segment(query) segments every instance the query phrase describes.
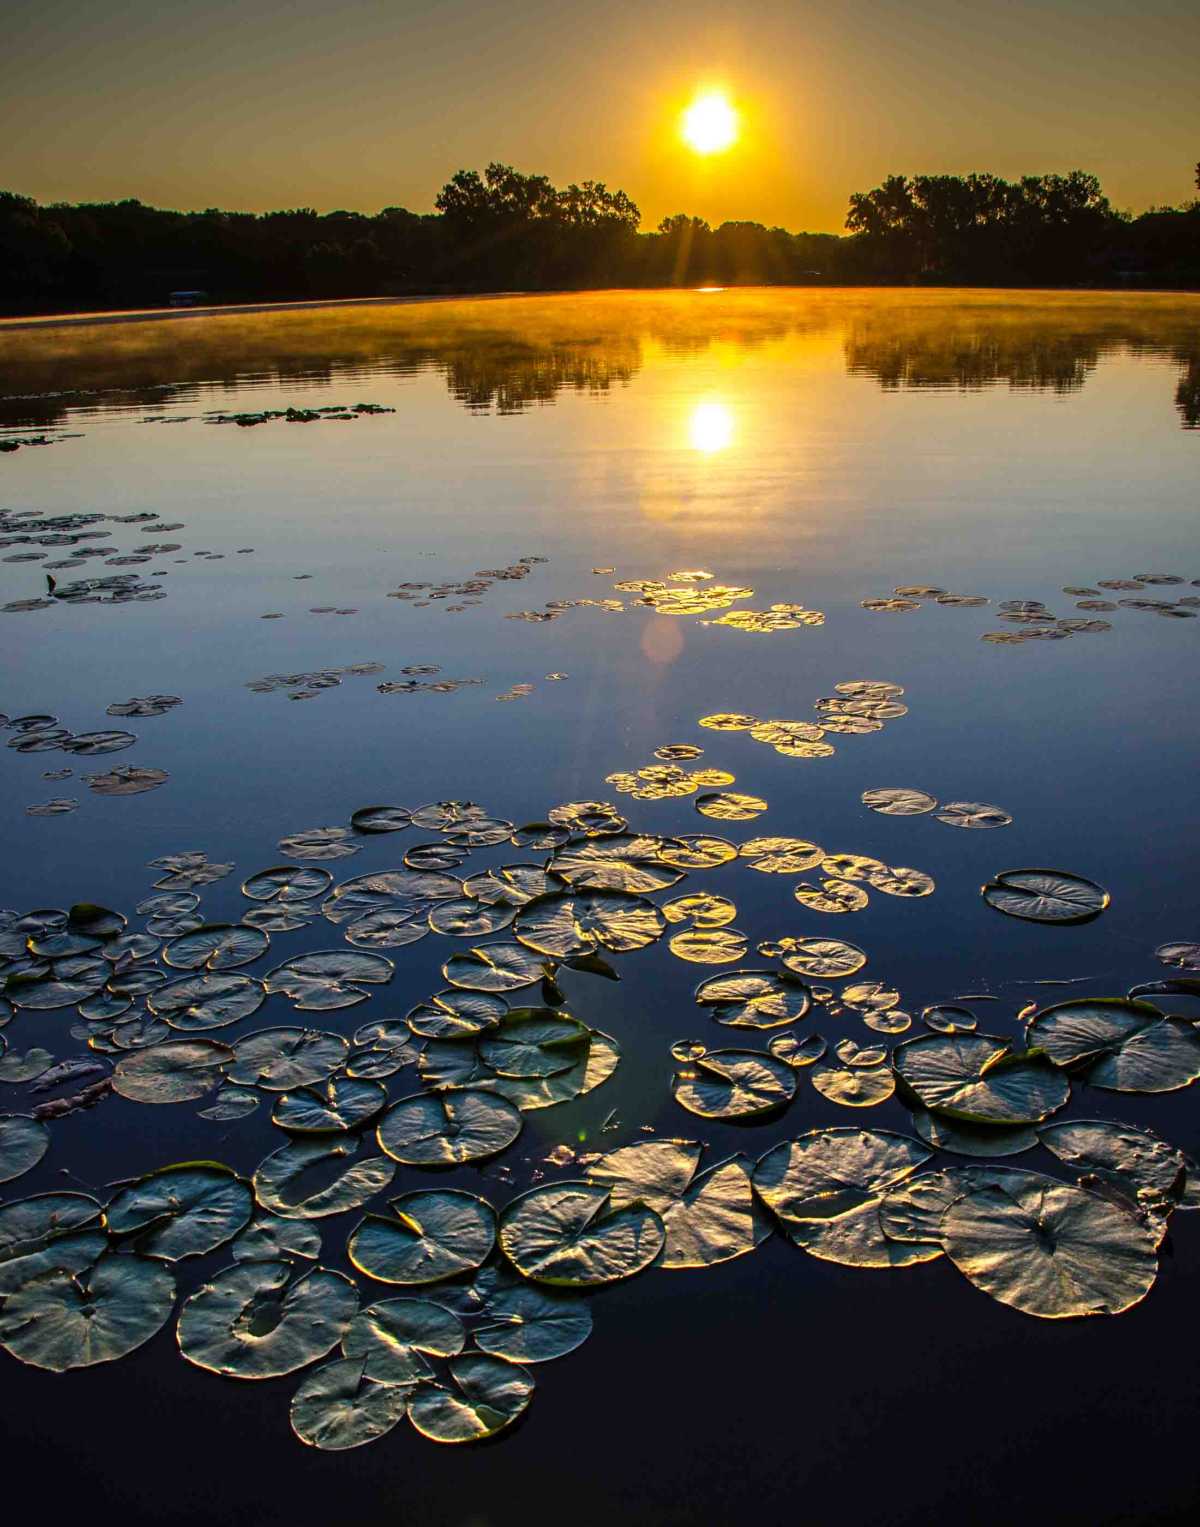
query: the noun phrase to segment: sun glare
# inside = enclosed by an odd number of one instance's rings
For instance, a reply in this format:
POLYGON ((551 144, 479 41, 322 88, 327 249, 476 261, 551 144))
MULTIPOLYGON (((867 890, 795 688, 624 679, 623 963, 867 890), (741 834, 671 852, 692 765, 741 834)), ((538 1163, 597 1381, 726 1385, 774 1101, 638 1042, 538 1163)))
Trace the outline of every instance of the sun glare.
POLYGON ((689 424, 690 441, 693 449, 705 454, 712 454, 726 449, 732 444, 734 433, 734 418, 728 406, 718 401, 709 401, 698 404, 691 413, 689 424))
POLYGON ((736 141, 738 134, 738 115, 728 100, 720 91, 711 91, 698 96, 684 113, 682 121, 682 138, 698 154, 710 154, 725 151, 736 141))

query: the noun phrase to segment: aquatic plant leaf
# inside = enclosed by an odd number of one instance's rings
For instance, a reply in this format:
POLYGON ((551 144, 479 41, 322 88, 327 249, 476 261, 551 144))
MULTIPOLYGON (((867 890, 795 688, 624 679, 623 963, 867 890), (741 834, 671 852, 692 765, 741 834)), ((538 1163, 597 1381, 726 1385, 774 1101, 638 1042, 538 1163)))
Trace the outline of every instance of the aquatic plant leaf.
POLYGON ((261 983, 245 976, 210 972, 164 985, 148 994, 147 1006, 152 1013, 164 1019, 171 1028, 186 1032, 202 1031, 229 1026, 257 1012, 266 997, 261 983))
POLYGON ((45 1124, 30 1116, 10 1114, 0 1115, 0 1183, 14 1180, 33 1168, 45 1155, 50 1143, 50 1133, 45 1124))
POLYGON ((1200 971, 1200 943, 1192 942, 1173 942, 1160 945, 1154 951, 1156 958, 1169 967, 1189 971, 1200 971))
POLYGON ((376 1082, 344 1076, 332 1076, 326 1080, 286 1092, 276 1100, 271 1122, 286 1132, 298 1134, 323 1134, 350 1131, 371 1120, 382 1111, 387 1101, 387 1090, 376 1082))
POLYGON ((1023 1313, 1049 1319, 1124 1312, 1145 1297, 1158 1274, 1154 1232, 1115 1205, 1081 1189, 1045 1180, 1033 1183, 1023 1181, 983 1187, 964 1195, 947 1208, 941 1220, 942 1244, 949 1259, 976 1287, 1023 1313))
POLYGON ((892 1054, 895 1074, 926 1108, 967 1123, 1004 1125, 1040 1123, 1066 1104, 1070 1096, 1070 1081, 1036 1051, 1015 1052, 1008 1040, 974 1033, 924 1035, 901 1043, 892 1054))
POLYGON ((671 924, 686 923, 697 929, 711 929, 723 927, 732 921, 736 914, 736 905, 727 898, 706 892, 681 895, 662 905, 662 912, 671 924))
POLYGON ((873 889, 896 897, 921 897, 931 894, 935 888, 934 879, 924 872, 912 868, 891 866, 868 872, 866 879, 873 889))
POLYGON ((269 946, 269 936, 262 930, 238 924, 204 924, 199 928, 172 940, 163 951, 162 957, 165 963, 177 969, 215 971, 235 968, 251 963, 262 955, 269 946))
POLYGON ((142 766, 118 766, 106 772, 81 776, 92 792, 104 796, 129 796, 147 792, 165 784, 169 777, 165 770, 142 766))
POLYGON ((409 1417, 416 1430, 431 1440, 449 1444, 477 1441, 494 1435, 516 1421, 529 1405, 535 1382, 520 1366, 486 1354, 465 1354, 449 1363, 448 1385, 420 1384, 409 1400, 409 1417))
POLYGON ((498 941, 455 954, 442 966, 442 976, 450 985, 472 991, 496 993, 514 990, 540 982, 547 974, 547 959, 514 941, 498 941))
POLYGON ((391 980, 394 970, 393 962, 377 954, 336 950, 315 952, 297 956, 268 973, 264 979, 265 990, 269 993, 281 992, 291 998, 299 1011, 327 1011, 357 1005, 371 996, 364 986, 383 984, 391 980))
MULTIPOLYGON (((838 979, 854 974, 868 963, 866 954, 855 945, 841 940, 809 938, 778 940, 780 958, 789 971, 804 976, 838 979)), ((761 946, 759 953, 767 953, 761 946)))
POLYGON ((424 908, 415 906, 400 908, 381 908, 367 913, 349 926, 345 935, 347 942, 367 949, 398 948, 420 941, 431 931, 424 908))
POLYGON ((588 840, 580 845, 561 850, 550 863, 553 873, 573 886, 639 893, 653 892, 676 884, 683 877, 683 871, 663 862, 664 840, 653 836, 622 833, 588 840))
POLYGON ((577 1287, 597 1286, 632 1276, 655 1261, 664 1247, 665 1231, 661 1217, 639 1200, 616 1207, 606 1186, 586 1181, 567 1181, 536 1187, 512 1201, 500 1217, 499 1242, 502 1252, 524 1277, 553 1285, 577 1287))
POLYGON ((332 883, 332 875, 329 871, 312 867, 276 866, 259 872, 247 879, 242 886, 242 894, 252 900, 264 902, 304 902, 324 894, 332 883))
POLYGON ((314 1219, 358 1208, 391 1183, 395 1168, 390 1158, 363 1153, 365 1144, 360 1137, 296 1139, 271 1154, 257 1167, 253 1179, 255 1196, 261 1207, 283 1218, 314 1219))
POLYGON ((894 1094, 896 1084, 894 1076, 884 1067, 869 1069, 852 1066, 831 1066, 816 1067, 810 1074, 813 1086, 830 1101, 847 1107, 872 1107, 884 1102, 894 1094))
POLYGON ((344 1036, 330 1032, 289 1027, 279 1027, 257 1031, 238 1040, 233 1047, 233 1058, 227 1069, 228 1078, 236 1083, 266 1090, 284 1092, 326 1080, 341 1066, 349 1050, 349 1044, 344 1036))
POLYGON ((552 851, 564 845, 570 838, 570 827, 546 822, 527 823, 513 831, 511 839, 514 846, 539 850, 552 851))
POLYGON ((695 800, 696 810, 705 816, 721 820, 751 820, 767 810, 767 802, 757 796, 736 792, 713 792, 700 795, 695 800))
POLYGON ((974 1032, 977 1026, 977 1020, 970 1010, 964 1007, 943 1004, 927 1007, 922 1011, 921 1018, 928 1028, 940 1033, 955 1034, 974 1032))
POLYGON ((48 1051, 39 1047, 34 1047, 23 1053, 12 1051, 4 1053, 3 1044, 0 1044, 0 1083, 16 1084, 30 1081, 41 1076, 50 1068, 54 1061, 54 1056, 48 1051))
POLYGON ((690 962, 706 964, 722 964, 735 962, 746 955, 748 944, 747 936, 738 930, 730 928, 711 929, 707 928, 693 928, 672 936, 669 945, 672 953, 677 957, 690 962))
POLYGON ((825 859, 825 851, 817 845, 802 839, 786 837, 758 837, 741 844, 738 851, 740 857, 749 861, 750 867, 762 873, 783 874, 801 873, 818 865, 825 859))
POLYGON ((691 1268, 712 1265, 752 1252, 772 1231, 753 1194, 750 1177, 751 1162, 738 1155, 699 1173, 702 1147, 694 1142, 671 1140, 641 1141, 607 1154, 587 1168, 587 1179, 608 1187, 614 1208, 637 1201, 650 1206, 662 1219, 666 1234, 661 1264, 664 1268, 691 1268))
POLYGON ((102 1206, 89 1195, 74 1193, 47 1193, 0 1205, 0 1298, 57 1267, 69 1272, 91 1266, 108 1245, 99 1227, 102 1206))
POLYGON ((444 936, 463 937, 476 937, 500 931, 511 923, 515 914, 515 906, 499 904, 488 904, 468 898, 436 903, 428 914, 428 925, 431 930, 444 936))
POLYGON ((683 835, 663 840, 660 856, 663 861, 680 870, 698 870, 718 867, 739 857, 737 847, 725 839, 701 835, 683 835))
POLYGON ((943 804, 936 816, 936 820, 945 824, 968 829, 987 829, 1010 825, 1014 818, 1000 807, 985 803, 956 801, 943 804))
POLYGON ((699 1005, 711 1008, 714 1021, 733 1027, 768 1029, 787 1025, 806 1015, 811 1005, 811 992, 804 983, 785 973, 766 970, 738 970, 708 978, 696 988, 695 999, 699 1005))
POLYGON ((810 910, 832 914, 843 914, 861 910, 869 903, 868 893, 860 886, 842 879, 827 879, 818 885, 802 882, 794 888, 793 893, 795 900, 810 910))
POLYGON ((496 1240, 496 1215, 489 1202, 474 1195, 453 1189, 413 1192, 390 1201, 387 1216, 370 1215, 361 1221, 349 1238, 347 1252, 354 1266, 376 1281, 416 1286, 438 1281, 479 1267, 491 1252, 496 1240))
POLYGON ((297 1257, 315 1261, 319 1258, 321 1250, 321 1235, 316 1227, 303 1221, 285 1218, 260 1211, 234 1241, 230 1250, 235 1261, 277 1261, 297 1257))
POLYGON ((1111 1091, 1157 1093, 1178 1090, 1200 1077, 1200 1036, 1188 1022, 1165 1017, 1149 1003, 1124 999, 1084 999, 1058 1004, 1034 1014, 1027 1028, 1028 1043, 1045 1051, 1054 1065, 1075 1068, 1087 1084, 1111 1091))
POLYGON ((488 1354, 521 1363, 535 1363, 553 1360, 575 1350, 591 1335, 594 1323, 588 1301, 529 1284, 498 1288, 487 1300, 482 1321, 472 1332, 476 1346, 488 1354))
POLYGON ((341 1339, 358 1305, 355 1284, 338 1272, 321 1267, 300 1271, 288 1261, 241 1261, 208 1279, 181 1307, 177 1330, 180 1355, 195 1365, 234 1379, 261 1380, 288 1374, 329 1353, 341 1339))
POLYGON ((399 869, 360 876, 338 884, 321 908, 326 919, 335 924, 352 923, 373 912, 384 910, 398 911, 411 910, 424 912, 429 902, 462 898, 464 884, 455 876, 438 872, 399 869))
POLYGON ((405 830, 412 825, 412 813, 406 808, 382 805, 360 808, 351 815, 351 825, 355 831, 368 834, 390 833, 405 830))
POLYGON ((495 1028, 509 1009, 505 998, 492 993, 455 990, 448 990, 436 994, 426 1003, 420 1004, 409 1012, 405 1021, 412 1033, 426 1039, 450 1039, 467 1038, 495 1028))
POLYGON ((450 1166, 494 1155, 508 1147, 520 1133, 523 1121, 519 1109, 503 1098, 485 1091, 451 1089, 417 1094, 398 1101, 389 1108, 377 1130, 378 1143, 389 1156, 407 1165, 450 1166))
POLYGON ((590 1029, 563 1010, 530 1007, 514 1009, 504 1015, 496 1026, 479 1036, 476 1049, 482 1061, 499 1075, 520 1078, 545 1077, 565 1071, 577 1063, 589 1042, 590 1029))
POLYGON ((827 1043, 820 1034, 810 1034, 801 1039, 790 1033, 774 1035, 768 1043, 768 1051, 777 1059, 797 1069, 811 1065, 823 1058, 827 1050, 827 1043))
POLYGON ((1023 869, 1000 872, 984 885, 981 891, 984 901, 995 909, 1010 916, 1038 922, 1059 923, 1076 923, 1090 920, 1105 910, 1110 901, 1109 893, 1096 883, 1066 872, 1047 869, 1023 869))
POLYGON ((871 810, 881 814, 899 816, 924 814, 934 811, 938 803, 935 797, 916 789, 896 787, 892 788, 873 788, 862 793, 861 800, 871 810))
POLYGON ((292 1399, 289 1415, 292 1430, 302 1442, 324 1451, 343 1451, 378 1440, 396 1426, 408 1410, 408 1390, 402 1385, 375 1382, 366 1376, 364 1361, 357 1359, 340 1359, 322 1365, 306 1378, 292 1399))
POLYGON ((51 1268, 8 1293, 0 1310, 0 1345, 13 1356, 30 1365, 59 1373, 119 1359, 144 1344, 164 1325, 174 1307, 175 1285, 172 1273, 159 1262, 132 1255, 103 1253, 88 1265, 73 1269, 51 1268))
POLYGON ((465 1348, 467 1337, 462 1321, 453 1311, 427 1299, 398 1298, 375 1303, 359 1311, 352 1321, 342 1341, 342 1352, 364 1364, 366 1376, 380 1383, 404 1385, 433 1377, 434 1371, 425 1356, 454 1357, 465 1348))
POLYGON ((206 1254, 231 1239, 250 1221, 254 1202, 250 1187, 230 1169, 214 1163, 184 1163, 159 1169, 119 1191, 104 1209, 104 1224, 111 1234, 134 1237, 130 1244, 139 1255, 170 1261, 206 1254))
POLYGON ((192 1039, 165 1042, 124 1056, 116 1065, 112 1079, 113 1089, 122 1096, 135 1102, 165 1104, 194 1100, 213 1090, 222 1081, 222 1068, 232 1062, 234 1051, 227 1046, 212 1040, 192 1039))
POLYGON ((885 1237, 877 1212, 888 1189, 910 1177, 932 1154, 914 1139, 888 1131, 836 1128, 814 1131, 772 1148, 758 1161, 753 1174, 754 1189, 780 1221, 793 1242, 817 1258, 846 1265, 870 1267, 903 1267, 941 1255, 937 1246, 903 1245, 885 1237))
POLYGON ((350 856, 360 851, 362 843, 354 841, 351 829, 338 826, 311 829, 282 838, 277 845, 279 851, 287 857, 304 860, 326 861, 350 856))
POLYGON ((645 898, 620 891, 597 889, 552 893, 535 899, 520 910, 513 927, 517 941, 537 953, 559 959, 602 951, 626 952, 642 948, 660 938, 667 924, 659 908, 645 898))
POLYGON ((1150 1215, 1165 1216, 1171 1212, 1181 1197, 1187 1175, 1186 1159, 1182 1151, 1145 1130, 1108 1121, 1084 1119, 1051 1124, 1038 1131, 1039 1140, 1053 1155, 1084 1174, 1083 1186, 1088 1187, 1092 1178, 1114 1186, 1150 1215))
POLYGON ((691 1113, 708 1118, 744 1118, 776 1110, 789 1103, 796 1090, 796 1074, 790 1066, 765 1053, 746 1050, 730 1049, 706 1052, 682 1066, 672 1078, 671 1088, 676 1101, 691 1113))
POLYGON ((232 1121, 246 1116, 256 1110, 262 1100, 256 1091, 235 1087, 222 1087, 209 1107, 198 1111, 198 1117, 219 1121, 232 1121))
POLYGON ((979 1158, 1002 1157, 1024 1153, 1037 1145, 1038 1137, 1034 1128, 1026 1125, 987 1125, 970 1123, 939 1113, 935 1113, 919 1107, 913 1109, 912 1120, 915 1133, 930 1146, 955 1154, 979 1158))

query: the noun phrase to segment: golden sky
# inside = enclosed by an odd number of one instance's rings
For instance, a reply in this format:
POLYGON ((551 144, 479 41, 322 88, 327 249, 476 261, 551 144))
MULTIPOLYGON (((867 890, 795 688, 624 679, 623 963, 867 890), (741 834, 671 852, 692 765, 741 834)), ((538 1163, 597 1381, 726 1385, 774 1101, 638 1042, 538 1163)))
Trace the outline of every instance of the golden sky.
POLYGON ((1193 0, 837 0, 658 1, 414 0, 7 0, 0 72, 0 186, 45 200, 106 200, 132 196, 157 205, 255 210, 300 205, 373 211, 387 204, 429 211, 438 188, 455 170, 499 159, 563 182, 595 177, 629 192, 648 226, 676 211, 819 231, 840 230, 850 192, 870 188, 891 172, 953 173, 985 168, 1007 176, 1082 168, 1098 173, 1115 205, 1134 209, 1188 198, 1200 145, 1200 6, 1193 0), (726 153, 701 157, 680 140, 679 115, 705 86, 723 89, 740 114, 740 137, 726 153))

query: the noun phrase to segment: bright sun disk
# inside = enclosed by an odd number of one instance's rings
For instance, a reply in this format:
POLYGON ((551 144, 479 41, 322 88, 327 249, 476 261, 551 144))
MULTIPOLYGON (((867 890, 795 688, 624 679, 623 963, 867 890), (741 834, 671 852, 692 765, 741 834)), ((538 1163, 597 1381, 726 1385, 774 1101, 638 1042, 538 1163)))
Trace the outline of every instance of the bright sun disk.
POLYGON ((698 96, 683 114, 682 138, 696 153, 707 154, 720 152, 728 148, 736 141, 738 134, 738 115, 722 92, 712 91, 698 96))

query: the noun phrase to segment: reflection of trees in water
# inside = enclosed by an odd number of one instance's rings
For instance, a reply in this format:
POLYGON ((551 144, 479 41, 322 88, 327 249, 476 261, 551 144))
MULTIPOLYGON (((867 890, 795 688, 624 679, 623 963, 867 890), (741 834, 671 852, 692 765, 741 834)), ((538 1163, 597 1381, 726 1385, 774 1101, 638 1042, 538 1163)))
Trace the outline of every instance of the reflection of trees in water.
POLYGON ((551 403, 564 390, 592 396, 627 383, 645 366, 648 346, 674 357, 700 356, 714 345, 740 351, 775 342, 786 365, 789 350, 819 335, 842 333, 847 371, 873 378, 884 389, 1013 387, 1066 393, 1079 390, 1102 359, 1115 353, 1167 357, 1182 369, 1175 399, 1183 426, 1200 427, 1200 311, 1193 300, 1119 295, 849 290, 790 292, 744 289, 717 297, 665 292, 315 309, 57 329, 10 330, 4 335, 6 399, 0 399, 0 429, 85 425, 88 413, 135 410, 170 413, 228 406, 227 393, 239 392, 238 407, 253 406, 244 389, 269 392, 361 384, 365 395, 373 378, 440 371, 451 395, 467 409, 508 414, 551 403))

